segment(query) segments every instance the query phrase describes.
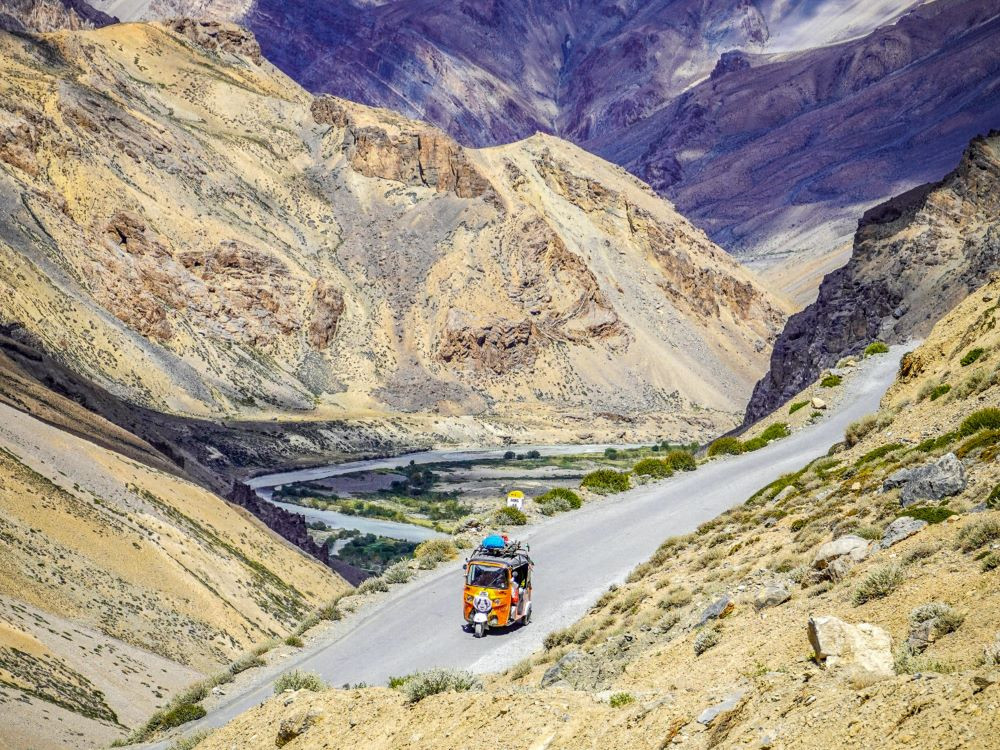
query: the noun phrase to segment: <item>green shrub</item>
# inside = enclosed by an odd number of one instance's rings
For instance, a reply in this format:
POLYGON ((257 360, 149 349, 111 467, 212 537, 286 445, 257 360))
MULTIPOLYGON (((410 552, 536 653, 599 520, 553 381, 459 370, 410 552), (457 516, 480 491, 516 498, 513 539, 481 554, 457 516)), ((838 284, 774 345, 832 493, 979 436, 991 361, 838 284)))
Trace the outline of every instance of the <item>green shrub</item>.
POLYGON ((304 643, 303 639, 300 636, 292 635, 285 638, 284 643, 289 646, 296 648, 300 648, 303 647, 304 643))
POLYGON ((693 454, 687 450, 681 449, 671 449, 663 459, 671 465, 675 471, 693 471, 697 469, 697 463, 693 454))
POLYGON ((951 386, 946 383, 942 383, 933 388, 930 392, 929 397, 931 401, 935 401, 942 396, 947 394, 951 390, 951 386))
POLYGON ((838 387, 842 382, 842 377, 834 374, 829 374, 821 379, 820 386, 826 388, 838 387))
POLYGON ((984 430, 975 434, 959 446, 955 451, 957 458, 963 458, 970 453, 976 450, 994 445, 1000 442, 1000 430, 984 430))
POLYGON ((449 539, 432 539, 424 542, 417 546, 414 551, 414 556, 419 562, 422 568, 432 567, 438 563, 453 559, 458 556, 458 551, 454 543, 449 539))
POLYGON ((156 723, 155 729, 160 730, 167 730, 205 717, 207 713, 205 709, 200 705, 196 703, 183 703, 173 708, 167 710, 160 714, 156 723))
POLYGON ((990 552, 981 559, 981 568, 982 572, 989 572, 997 569, 1000 565, 1000 553, 994 552, 990 552))
POLYGON ((877 417, 873 414, 869 414, 849 424, 845 431, 845 440, 849 448, 855 446, 876 429, 877 425, 877 417))
POLYGON ((864 356, 867 357, 879 354, 888 353, 890 348, 884 343, 880 341, 874 341, 867 346, 864 351, 864 356))
POLYGON ((959 428, 958 433, 961 436, 968 436, 983 429, 1000 429, 1000 409, 996 408, 986 408, 975 411, 964 419, 959 428))
POLYGON ((274 688, 274 692, 277 694, 288 691, 305 690, 315 692, 320 692, 327 689, 327 686, 317 674, 310 672, 306 672, 294 670, 283 674, 275 681, 274 688))
POLYGON ((717 628, 710 627, 701 631, 694 641, 693 646, 695 655, 699 656, 714 646, 718 644, 721 639, 721 634, 717 628))
POLYGON ((451 691, 456 692, 463 692, 482 689, 482 683, 471 673, 466 671, 443 669, 433 669, 417 673, 408 676, 400 683, 400 687, 411 703, 416 703, 429 696, 451 691))
POLYGON ((405 583, 410 580, 413 574, 406 562, 398 562, 386 569, 381 576, 382 580, 389 585, 396 585, 405 583))
POLYGON ((929 453, 935 450, 945 448, 960 436, 957 432, 949 432, 935 438, 929 438, 924 440, 916 446, 916 450, 926 453, 929 453))
POLYGON ((560 499, 566 503, 571 509, 578 509, 582 506, 583 502, 580 496, 575 492, 569 488, 557 487, 549 490, 535 499, 536 503, 543 504, 549 503, 556 499, 560 499))
POLYGON ((529 451, 524 455, 528 459, 537 459, 541 458, 540 451, 534 449, 529 451))
POLYGON ((922 506, 920 507, 911 507, 901 512, 898 517, 905 516, 925 521, 930 524, 936 524, 944 521, 957 513, 943 506, 922 506))
POLYGON ((969 366, 981 358, 985 351, 982 347, 976 347, 965 353, 961 359, 960 362, 963 367, 969 366))
POLYGON ((790 405, 789 410, 789 414, 793 414, 803 408, 810 404, 810 401, 799 401, 801 402, 796 402, 790 405))
POLYGON ((618 450, 614 448, 605 448, 604 455, 605 457, 613 460, 618 458, 618 450))
POLYGON ((266 663, 258 653, 250 652, 239 657, 230 664, 227 671, 230 675, 234 676, 252 668, 265 665, 266 663))
POLYGON ((514 460, 516 455, 514 451, 509 450, 504 453, 503 459, 508 460, 514 460))
POLYGON ((914 653, 910 647, 904 643, 895 655, 894 668, 897 674, 911 674, 932 672, 942 674, 953 672, 955 668, 951 665, 935 659, 914 653))
POLYGON ((581 487, 586 488, 601 494, 624 492, 630 488, 629 477, 627 473, 619 472, 612 469, 599 469, 585 475, 581 481, 581 487))
POLYGON ((904 447, 902 443, 890 443, 872 450, 862 456, 855 462, 855 466, 859 467, 865 464, 882 458, 891 453, 904 447))
POLYGON ((787 423, 777 422, 770 425, 759 436, 768 441, 771 441, 787 437, 791 434, 787 423))
POLYGON ((855 605, 860 605, 872 600, 885 597, 901 585, 905 578, 902 570, 898 565, 888 564, 874 569, 859 585, 854 593, 853 600, 855 605))
POLYGON ((641 476, 648 476, 654 478, 666 478, 672 476, 674 472, 670 463, 666 460, 650 458, 646 458, 641 460, 634 465, 632 470, 634 474, 641 476))
POLYGON ((1000 520, 990 518, 965 525, 958 533, 958 546, 962 551, 969 552, 980 548, 1000 538, 1000 520))
POLYGON ((527 517, 524 512, 514 507, 506 506, 498 509, 494 514, 494 519, 495 523, 502 525, 506 524, 520 526, 527 524, 527 517))
POLYGON ((741 446, 741 452, 746 453, 753 452, 767 446, 768 442, 763 436, 759 436, 743 442, 741 446))
POLYGON ((618 692, 610 696, 609 702, 611 707, 618 708, 632 703, 635 701, 635 697, 631 693, 623 692, 618 692))
POLYGON ((743 452, 743 445, 740 440, 734 437, 724 437, 716 440, 708 447, 708 456, 712 457, 725 454, 732 455, 737 455, 743 452))
POLYGON ((539 511, 546 516, 550 516, 571 510, 571 507, 567 501, 561 498, 557 497, 551 499, 544 503, 539 505, 539 511))

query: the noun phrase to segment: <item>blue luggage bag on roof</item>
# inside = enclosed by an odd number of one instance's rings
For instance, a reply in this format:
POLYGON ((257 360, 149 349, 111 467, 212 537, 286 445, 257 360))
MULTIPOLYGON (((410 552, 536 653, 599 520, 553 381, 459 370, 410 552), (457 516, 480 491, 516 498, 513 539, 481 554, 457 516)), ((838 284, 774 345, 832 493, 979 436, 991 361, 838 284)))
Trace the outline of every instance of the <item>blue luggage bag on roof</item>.
POLYGON ((505 545, 503 538, 499 535, 494 534, 486 537, 483 539, 482 546, 489 549, 502 549, 505 545))

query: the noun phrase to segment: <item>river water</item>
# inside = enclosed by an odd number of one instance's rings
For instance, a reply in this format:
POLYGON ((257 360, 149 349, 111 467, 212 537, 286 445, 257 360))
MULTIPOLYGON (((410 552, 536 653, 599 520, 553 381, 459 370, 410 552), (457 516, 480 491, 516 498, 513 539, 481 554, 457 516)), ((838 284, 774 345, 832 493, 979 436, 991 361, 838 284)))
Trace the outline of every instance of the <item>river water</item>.
POLYGON ((524 445, 477 449, 444 449, 430 450, 393 457, 355 461, 263 475, 246 481, 259 496, 286 510, 300 514, 310 521, 321 521, 334 528, 356 529, 361 532, 419 543, 428 539, 448 536, 428 528, 400 522, 349 515, 334 511, 315 509, 272 500, 273 488, 283 485, 316 480, 364 471, 391 469, 404 464, 425 464, 443 462, 468 462, 486 459, 502 458, 505 452, 511 450, 521 454, 536 449, 542 456, 553 456, 590 453, 603 453, 608 447, 622 449, 636 446, 620 444, 554 444, 550 445, 524 445))

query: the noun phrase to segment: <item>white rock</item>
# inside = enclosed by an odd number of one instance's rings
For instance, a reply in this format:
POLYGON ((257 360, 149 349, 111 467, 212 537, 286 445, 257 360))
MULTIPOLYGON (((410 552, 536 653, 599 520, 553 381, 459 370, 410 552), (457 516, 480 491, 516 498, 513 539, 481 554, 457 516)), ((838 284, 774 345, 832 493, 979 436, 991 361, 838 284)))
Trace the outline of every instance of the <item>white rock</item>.
POLYGON ((808 636, 817 658, 831 668, 838 669, 846 668, 880 677, 890 677, 894 675, 894 664, 891 638, 885 630, 869 623, 850 624, 832 616, 819 616, 809 618, 808 636))
POLYGON ((835 559, 846 556, 854 563, 864 560, 870 552, 871 542, 856 535, 846 535, 821 545, 814 556, 813 567, 819 570, 823 570, 835 559))
POLYGON ((818 397, 813 397, 810 402, 813 409, 820 410, 825 410, 827 407, 827 403, 822 399, 818 397))

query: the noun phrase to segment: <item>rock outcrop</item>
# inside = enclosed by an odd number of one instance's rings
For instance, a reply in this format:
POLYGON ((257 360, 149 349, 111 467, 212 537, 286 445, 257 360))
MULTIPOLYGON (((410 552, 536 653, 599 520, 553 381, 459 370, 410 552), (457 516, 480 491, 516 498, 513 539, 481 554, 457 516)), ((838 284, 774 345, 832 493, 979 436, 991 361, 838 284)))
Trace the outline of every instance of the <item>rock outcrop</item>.
POLYGON ((866 212, 857 229, 851 261, 824 279, 816 302, 790 318, 773 349, 769 373, 757 385, 746 412, 746 424, 756 421, 811 383, 823 369, 834 366, 842 357, 860 352, 874 339, 897 344, 925 336, 936 321, 1000 268, 1000 131, 991 131, 988 136, 975 138, 967 148, 958 168, 938 183, 919 187, 866 212))
POLYGON ((885 479, 882 486, 884 492, 901 486, 900 503, 904 508, 921 501, 930 500, 939 500, 959 493, 965 489, 967 482, 964 466, 954 453, 948 453, 933 461, 919 466, 903 468, 895 472, 885 479))
POLYGON ((891 637, 881 628, 867 623, 851 624, 832 616, 818 616, 808 619, 808 636, 817 659, 830 668, 862 673, 878 678, 889 678, 895 675, 891 637))

